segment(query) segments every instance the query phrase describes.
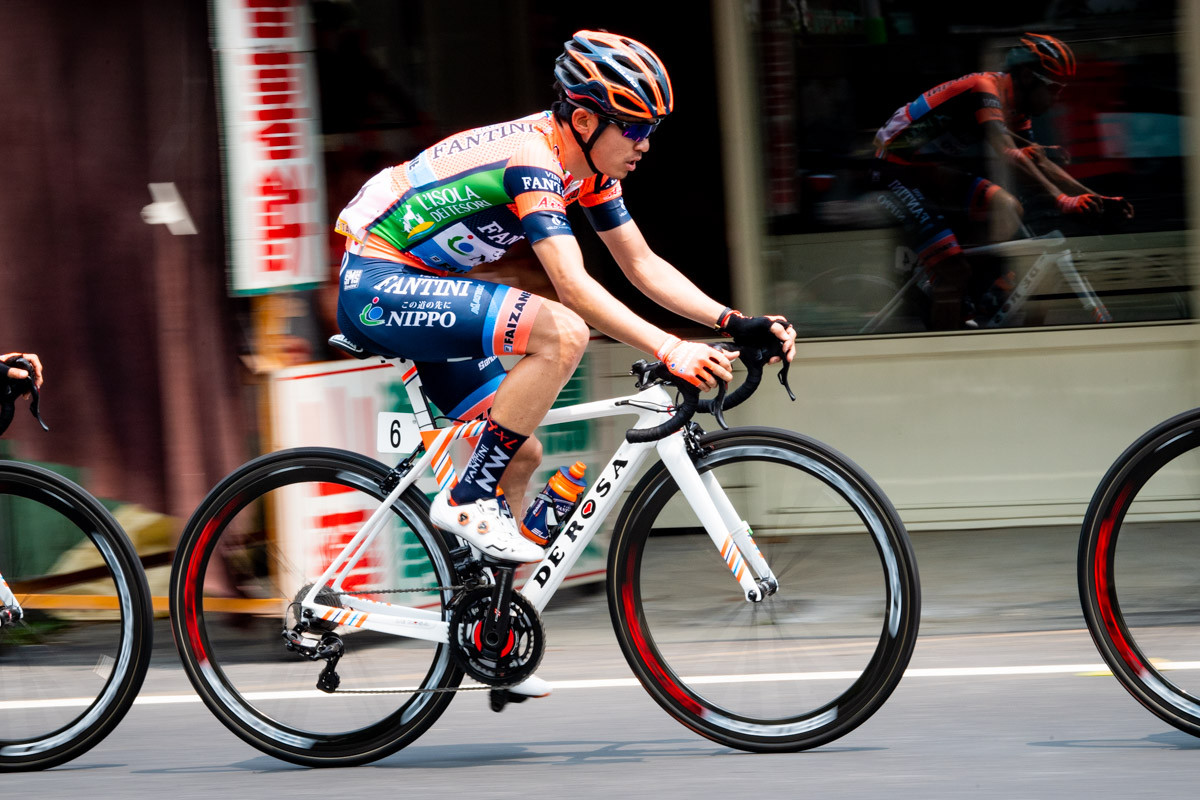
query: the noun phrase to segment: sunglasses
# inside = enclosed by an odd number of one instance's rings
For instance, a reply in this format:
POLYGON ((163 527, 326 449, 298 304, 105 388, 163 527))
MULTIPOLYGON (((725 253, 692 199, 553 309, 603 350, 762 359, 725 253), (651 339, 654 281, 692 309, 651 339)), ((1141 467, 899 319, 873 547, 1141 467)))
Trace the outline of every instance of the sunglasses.
POLYGON ((1066 87, 1066 83, 1053 80, 1040 73, 1035 71, 1033 74, 1037 79, 1051 90, 1055 94, 1061 93, 1066 87))
POLYGON ((651 123, 635 122, 622 120, 601 115, 602 119, 607 123, 616 126, 621 132, 624 137, 636 143, 648 138, 658 126, 661 120, 657 120, 651 123))

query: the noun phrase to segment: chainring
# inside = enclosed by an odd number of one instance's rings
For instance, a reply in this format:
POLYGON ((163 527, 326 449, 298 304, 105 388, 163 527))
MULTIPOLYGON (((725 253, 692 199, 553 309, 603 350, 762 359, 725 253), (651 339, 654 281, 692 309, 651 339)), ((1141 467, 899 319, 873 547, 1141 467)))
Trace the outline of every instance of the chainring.
POLYGON ((450 609, 449 623, 449 647, 452 658, 465 673, 481 683, 494 686, 508 686, 520 683, 534 673, 544 654, 545 633, 538 611, 518 591, 513 591, 510 602, 510 629, 508 641, 498 648, 489 648, 482 640, 484 623, 492 611, 493 587, 481 586, 464 592, 454 599, 450 609))

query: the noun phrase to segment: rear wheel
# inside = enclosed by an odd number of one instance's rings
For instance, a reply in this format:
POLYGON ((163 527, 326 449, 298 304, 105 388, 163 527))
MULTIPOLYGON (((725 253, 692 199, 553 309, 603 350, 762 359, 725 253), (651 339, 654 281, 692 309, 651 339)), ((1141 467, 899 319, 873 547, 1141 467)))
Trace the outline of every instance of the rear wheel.
POLYGON ((879 488, 849 460, 817 442, 783 431, 745 427, 701 438, 706 452, 695 463, 711 490, 717 484, 752 528, 754 541, 779 581, 778 591, 757 603, 748 601, 731 572, 743 568, 735 553, 723 558, 664 467, 653 468, 632 492, 614 533, 608 572, 609 602, 618 641, 640 681, 655 700, 684 725, 717 742, 749 751, 794 751, 821 745, 848 733, 878 710, 898 683, 912 654, 920 615, 919 583, 914 559, 902 522, 879 488))
MULTIPOLYGON (((316 688, 328 660, 310 660, 287 650, 282 633, 296 624, 297 597, 315 581, 386 496, 379 486, 387 471, 383 464, 350 452, 317 448, 303 448, 266 455, 239 468, 211 492, 188 522, 178 548, 171 578, 172 625, 185 669, 202 699, 223 723, 248 743, 278 758, 309 766, 341 766, 365 763, 395 752, 421 735, 447 707, 463 675, 451 659, 448 645, 358 629, 363 613, 347 614, 334 622, 317 621, 311 628, 315 637, 332 636, 345 647, 335 670, 341 682, 332 694, 316 688)), ((446 621, 455 571, 440 533, 429 523, 425 497, 410 490, 392 506, 389 525, 357 563, 342 588, 356 597, 423 609, 434 619, 446 621)), ((351 597, 327 588, 317 597, 327 605, 349 605, 351 597)))
POLYGON ((7 605, 0 599, 0 664, 0 771, 45 769, 78 757, 104 739, 126 714, 142 685, 152 652, 152 616, 149 590, 138 557, 123 530, 106 509, 81 487, 50 471, 28 464, 0 461, 0 574, 17 603, 7 605))

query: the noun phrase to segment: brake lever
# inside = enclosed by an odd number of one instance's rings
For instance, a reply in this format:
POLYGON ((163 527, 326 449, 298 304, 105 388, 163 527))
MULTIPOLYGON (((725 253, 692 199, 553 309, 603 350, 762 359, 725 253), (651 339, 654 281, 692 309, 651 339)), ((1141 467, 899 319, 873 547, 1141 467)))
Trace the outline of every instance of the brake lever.
POLYGON ((787 377, 791 362, 787 360, 783 353, 782 347, 777 339, 768 345, 762 346, 755 351, 755 358, 764 367, 769 363, 771 358, 778 356, 782 363, 777 376, 778 381, 786 390, 790 400, 794 402, 796 398, 788 382, 787 377))
POLYGON ((712 399, 713 407, 712 414, 723 431, 730 428, 723 417, 723 405, 727 389, 728 383, 729 382, 718 380, 717 395, 712 399))
POLYGON ((796 398, 787 380, 787 375, 790 368, 790 362, 784 358, 782 365, 778 373, 778 380, 787 392, 791 401, 794 402, 796 398))

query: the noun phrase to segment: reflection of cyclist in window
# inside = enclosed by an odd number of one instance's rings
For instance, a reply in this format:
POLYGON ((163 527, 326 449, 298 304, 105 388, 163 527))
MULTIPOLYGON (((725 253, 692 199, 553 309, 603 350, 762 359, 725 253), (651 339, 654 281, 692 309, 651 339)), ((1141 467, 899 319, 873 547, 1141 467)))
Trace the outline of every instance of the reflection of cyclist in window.
POLYGON ((1018 179, 1052 197, 1060 214, 1099 216, 1109 209, 1126 219, 1133 216, 1132 204, 1122 198, 1103 198, 1073 179, 1055 163, 1057 148, 1045 148, 1031 141, 1031 118, 1049 110, 1076 71, 1075 55, 1067 45, 1052 36, 1026 33, 1008 54, 1004 72, 973 73, 935 87, 899 109, 876 135, 876 160, 873 175, 882 204, 904 229, 906 238, 932 274, 930 324, 934 329, 956 329, 968 324, 972 310, 966 298, 982 290, 978 283, 990 276, 974 275, 961 250, 960 237, 997 241, 1012 238, 1020 226, 1025 208, 1011 193, 985 177, 987 154, 1004 158, 1018 179))
POLYGON ((338 324, 345 335, 369 349, 416 360, 430 399, 450 418, 469 419, 488 414, 488 424, 457 485, 432 500, 431 519, 501 561, 537 561, 545 552, 520 534, 503 500, 517 513, 542 449, 531 435, 578 364, 588 342, 589 326, 665 361, 674 374, 704 388, 731 377, 728 355, 703 343, 684 342, 635 315, 588 275, 564 206, 577 201, 622 270, 644 294, 671 311, 739 338, 746 329, 776 334, 791 359, 795 331, 768 317, 747 318, 707 296, 679 271, 652 252, 624 205, 621 180, 636 170, 649 148, 649 135, 674 107, 671 83, 660 59, 643 44, 614 34, 580 31, 567 44, 554 69, 561 98, 549 111, 456 134, 370 179, 341 213, 336 228, 348 238, 339 281, 338 324), (526 238, 554 285, 561 304, 517 289, 468 277, 474 267, 498 259, 526 238), (496 355, 524 355, 507 376, 496 355))

